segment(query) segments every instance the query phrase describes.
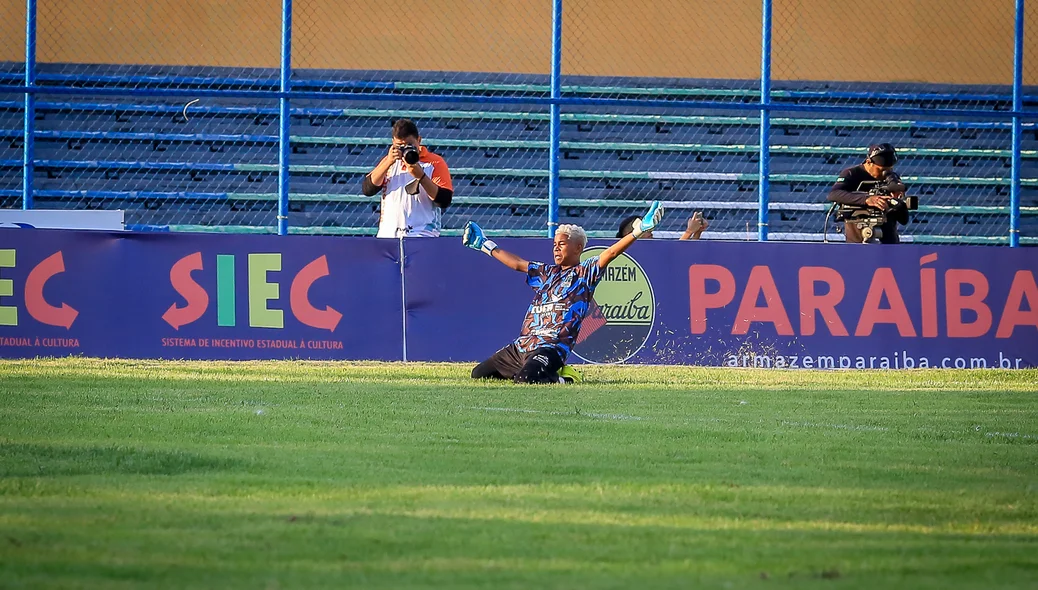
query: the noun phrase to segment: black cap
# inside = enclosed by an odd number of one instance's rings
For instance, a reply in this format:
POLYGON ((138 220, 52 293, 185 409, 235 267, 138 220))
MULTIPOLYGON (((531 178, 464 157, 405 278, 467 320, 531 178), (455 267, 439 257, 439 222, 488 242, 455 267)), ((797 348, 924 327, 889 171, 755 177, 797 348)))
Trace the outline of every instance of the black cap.
POLYGON ((868 152, 867 159, 879 166, 886 167, 892 167, 897 161, 896 149, 889 143, 872 144, 868 148, 868 152))

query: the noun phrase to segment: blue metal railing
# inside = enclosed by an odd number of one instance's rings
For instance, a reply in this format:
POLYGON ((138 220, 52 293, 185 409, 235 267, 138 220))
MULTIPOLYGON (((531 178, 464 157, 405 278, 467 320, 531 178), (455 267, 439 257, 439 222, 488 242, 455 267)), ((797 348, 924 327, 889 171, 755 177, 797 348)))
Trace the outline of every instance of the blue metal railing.
MULTIPOLYGON (((264 100, 286 98, 310 100, 352 100, 370 102, 378 100, 437 103, 516 105, 547 105, 557 104, 564 106, 672 108, 688 108, 690 103, 677 100, 566 97, 554 99, 549 96, 501 96, 437 94, 364 93, 299 91, 294 89, 289 92, 176 88, 120 90, 105 88, 91 88, 51 86, 27 88, 23 85, 0 85, 0 93, 26 93, 56 95, 110 97, 114 95, 145 97, 178 97, 183 98, 216 97, 264 100)), ((1038 109, 1014 111, 1010 108, 1000 111, 988 109, 981 110, 938 108, 923 108, 810 104, 795 104, 773 101, 767 108, 770 112, 851 114, 877 116, 964 117, 1005 120, 1017 115, 1034 118, 1038 116, 1038 109)), ((762 107, 759 103, 747 103, 712 101, 695 101, 695 109, 758 113, 762 107)))
MULTIPOLYGON (((33 209, 33 197, 35 118, 35 94, 27 91, 24 97, 23 173, 23 184, 22 205, 25 210, 33 209)), ((26 15, 26 35, 24 88, 28 90, 33 89, 36 83, 36 0, 27 0, 26 15)))
POLYGON ((559 213, 560 163, 559 144, 561 132, 560 105, 557 101, 562 97, 561 92, 562 12, 562 0, 553 0, 551 75, 551 99, 557 102, 552 102, 550 106, 549 191, 548 216, 548 236, 554 238, 555 232, 558 226, 559 213))
POLYGON ((1022 110, 1023 78, 1024 6, 1024 0, 1016 0, 1015 7, 1013 103, 1011 174, 1009 240, 1010 247, 1018 247, 1020 235, 1020 202, 1021 180, 1021 140, 1022 133, 1020 111, 1022 110))
POLYGON ((770 159, 769 148, 770 144, 771 68, 771 40, 772 0, 763 0, 762 11, 761 75, 760 82, 760 93, 759 168, 759 178, 758 241, 768 241, 768 224, 770 177, 770 159))
POLYGON ((279 235, 288 235, 288 224, 290 176, 289 172, 291 147, 290 132, 291 50, 292 22, 292 0, 282 0, 282 27, 281 50, 280 79, 280 90, 283 95, 279 100, 279 165, 277 226, 279 235))
MULTIPOLYGON (((280 75, 278 82, 244 78, 221 78, 218 82, 226 88, 168 88, 169 77, 139 77, 135 83, 126 84, 126 76, 92 76, 86 85, 81 77, 53 74, 38 76, 36 58, 37 0, 26 0, 25 75, 0 74, 0 93, 24 94, 22 207, 33 209, 37 95, 176 97, 217 97, 279 100, 277 231, 283 235, 288 233, 291 101, 295 99, 390 100, 405 98, 410 102, 546 105, 550 108, 548 230, 552 236, 559 220, 561 106, 674 108, 689 106, 690 101, 593 96, 565 96, 562 83, 561 64, 563 0, 553 0, 551 74, 549 89, 534 85, 498 85, 497 94, 479 94, 481 84, 473 85, 468 95, 438 94, 436 87, 420 93, 401 95, 400 90, 414 91, 415 84, 357 80, 292 81, 291 54, 292 20, 292 0, 282 0, 282 27, 280 75)), ((715 99, 695 100, 694 107, 706 110, 749 112, 759 115, 758 240, 768 240, 770 159, 769 140, 772 112, 797 113, 868 114, 872 116, 966 117, 996 121, 947 122, 947 126, 1012 127, 1011 176, 1008 235, 1010 247, 1020 246, 1021 143, 1024 126, 1022 117, 1038 118, 1038 110, 1024 108, 1023 84, 1024 0, 1015 0, 1013 85, 1011 97, 996 93, 949 95, 935 92, 915 95, 885 92, 772 91, 771 70, 772 0, 762 0, 761 75, 759 82, 759 102, 724 102, 715 99), (926 108, 828 104, 800 104, 792 101, 803 99, 885 99, 894 98, 922 101, 971 100, 1000 103, 1011 98, 1011 109, 926 108)), ((213 79, 199 78, 179 79, 178 84, 211 84, 213 79)))

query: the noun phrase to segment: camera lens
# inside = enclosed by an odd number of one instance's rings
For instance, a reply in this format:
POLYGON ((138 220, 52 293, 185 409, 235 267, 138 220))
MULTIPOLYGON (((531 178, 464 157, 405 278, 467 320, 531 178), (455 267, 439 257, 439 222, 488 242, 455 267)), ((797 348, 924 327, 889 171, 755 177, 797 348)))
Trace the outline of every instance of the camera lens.
POLYGON ((408 164, 411 165, 416 164, 419 160, 419 154, 417 149, 413 146, 409 145, 404 145, 400 150, 402 159, 408 164))

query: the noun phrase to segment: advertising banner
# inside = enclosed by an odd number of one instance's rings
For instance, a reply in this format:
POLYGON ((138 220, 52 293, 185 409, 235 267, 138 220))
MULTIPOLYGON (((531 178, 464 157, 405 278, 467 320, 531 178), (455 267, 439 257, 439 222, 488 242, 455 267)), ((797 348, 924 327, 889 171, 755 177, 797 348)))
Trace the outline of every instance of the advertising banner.
POLYGON ((698 365, 797 368, 1017 368, 1038 366, 1038 258, 1034 250, 959 246, 886 246, 642 241, 629 250, 627 269, 608 274, 596 294, 603 330, 616 320, 630 326, 600 339, 586 325, 575 353, 591 362, 685 363, 698 365), (611 289, 610 280, 626 286, 622 289, 611 289))
POLYGON ((297 236, 255 236, 73 232, 41 230, 0 230, 0 355, 11 358, 73 354, 112 357, 183 359, 268 359, 281 358, 401 360, 403 347, 399 242, 370 240, 344 241, 336 238, 297 236))
MULTIPOLYGON (((533 295, 523 275, 451 238, 392 240, 329 237, 119 233, 0 229, 0 357, 75 356, 182 359, 302 359, 481 361, 516 338, 533 295)), ((605 270, 569 362, 675 364, 798 369, 1022 368, 1038 366, 1038 257, 1033 249, 957 246, 882 246, 641 240, 605 270)), ((551 261, 550 239, 498 239, 498 245, 529 260, 551 261)), ((584 258, 599 254, 612 241, 591 241, 584 258)))
MULTIPOLYGON (((642 240, 607 267, 569 362, 670 364, 792 368, 1021 368, 1038 366, 1038 254, 1035 250, 963 246, 816 244, 642 240)), ((520 274, 477 252, 464 250, 454 241, 407 242, 414 264, 407 266, 409 357, 424 360, 482 360, 517 336, 532 293, 520 274), (435 342, 421 338, 428 333, 441 335, 435 342)), ((551 241, 535 240, 498 240, 499 245, 530 260, 551 260, 551 241)), ((583 257, 597 255, 613 241, 591 241, 583 257)))
MULTIPOLYGON (((510 269, 482 253, 463 246, 460 239, 405 239, 405 267, 408 350, 408 360, 443 361, 475 361, 484 359, 516 338, 519 334, 526 311, 533 297, 533 292, 526 284, 524 274, 510 269)), ((551 260, 552 241, 548 239, 502 239, 494 239, 500 247, 531 260, 551 260)))

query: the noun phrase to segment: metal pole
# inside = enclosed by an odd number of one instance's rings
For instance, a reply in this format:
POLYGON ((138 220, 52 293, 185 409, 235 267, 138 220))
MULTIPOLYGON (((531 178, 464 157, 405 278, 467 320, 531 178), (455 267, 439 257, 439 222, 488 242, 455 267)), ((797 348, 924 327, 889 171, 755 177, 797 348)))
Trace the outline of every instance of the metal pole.
POLYGON ((772 0, 763 0, 762 9, 762 16, 760 101, 759 174, 758 240, 763 241, 768 241, 768 216, 770 181, 770 155, 769 151, 770 135, 770 121, 771 59, 772 7, 772 0))
POLYGON ((23 191, 22 208, 26 210, 33 209, 34 144, 35 118, 35 94, 29 91, 34 88, 36 81, 36 44, 37 4, 36 0, 27 0, 26 9, 25 80, 23 136, 23 191))
MULTIPOLYGON (((279 131, 279 168, 277 230, 279 235, 286 235, 288 230, 289 191, 290 183, 290 100, 286 97, 281 97, 279 101, 280 110, 279 131)), ((281 92, 289 92, 291 83, 291 48, 292 26, 292 0, 282 0, 282 26, 280 86, 281 92)))
POLYGON ((1013 103, 1012 138, 1011 181, 1010 210, 1009 247, 1019 247, 1020 231, 1021 154, 1022 122, 1019 113, 1022 109, 1023 79, 1024 8, 1024 0, 1016 0, 1015 41, 1014 56, 1013 103))
POLYGON ((553 0, 552 30, 551 97, 553 101, 550 106, 549 196, 548 219, 548 237, 554 237, 559 220, 559 176, 560 172, 559 157, 559 146, 561 130, 560 111, 560 104, 554 101, 561 98, 561 55, 562 33, 562 0, 553 0))
POLYGON ((398 249, 401 291, 400 292, 402 316, 401 314, 402 336, 402 361, 407 363, 408 359, 407 351, 408 349, 407 334, 407 320, 408 308, 406 295, 405 252, 405 238, 403 234, 398 236, 399 245, 398 249))

